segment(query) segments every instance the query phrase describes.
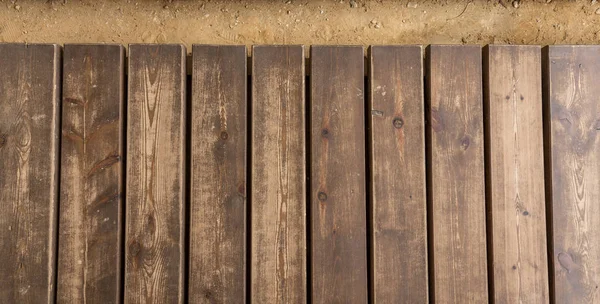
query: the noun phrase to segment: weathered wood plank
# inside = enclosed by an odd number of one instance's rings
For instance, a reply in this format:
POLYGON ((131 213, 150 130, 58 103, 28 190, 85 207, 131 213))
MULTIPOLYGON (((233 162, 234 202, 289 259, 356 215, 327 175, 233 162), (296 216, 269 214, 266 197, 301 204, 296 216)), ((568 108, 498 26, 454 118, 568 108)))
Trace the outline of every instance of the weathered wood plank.
POLYGON ((57 207, 58 197, 58 160, 60 116, 60 89, 59 85, 60 69, 60 46, 54 45, 0 44, 0 202, 3 210, 0 214, 0 281, 0 303, 53 303, 55 286, 55 264, 57 207))
POLYGON ((539 46, 489 46, 484 50, 486 122, 487 195, 491 251, 491 258, 493 262, 493 296, 496 303, 549 303, 546 236, 546 220, 544 186, 542 103, 541 72, 541 50, 539 46))
POLYGON ((420 46, 372 46, 371 51, 370 85, 369 124, 371 143, 372 191, 372 232, 373 252, 372 256, 373 298, 375 302, 390 303, 428 303, 426 207, 425 166, 425 145, 422 50, 420 46))
POLYGON ((547 116, 547 167, 550 205, 553 241, 552 253, 554 292, 556 303, 598 303, 600 299, 600 291, 597 287, 600 283, 600 229, 600 155, 600 88, 598 81, 600 74, 600 46, 551 46, 545 51, 548 57, 546 78, 547 102, 545 109, 547 116))
POLYGON ((193 50, 193 63, 191 119, 191 176, 190 253, 189 300, 195 303, 244 303, 246 294, 246 131, 247 102, 246 97, 247 83, 246 64, 246 48, 242 46, 214 46, 194 45, 193 50))
POLYGON ((122 181, 124 86, 124 48, 119 45, 65 45, 64 53, 61 172, 59 228, 57 300, 62 303, 118 303, 121 289, 122 181))
POLYGON ((129 45, 127 133, 126 239, 125 303, 184 303, 185 218, 185 160, 186 84, 185 47, 178 45, 129 45))
POLYGON ((312 276, 312 300, 316 303, 363 303, 367 301, 368 287, 367 274, 366 211, 365 138, 364 61, 363 47, 315 46, 311 50, 311 176, 312 276))
POLYGON ((254 46, 253 51, 251 137, 251 234, 251 298, 253 303, 306 303, 306 203, 305 126, 304 53, 302 46, 254 46))
POLYGON ((435 302, 444 303, 486 303, 488 298, 484 178, 484 154, 481 50, 480 46, 464 46, 437 45, 429 47, 428 108, 428 124, 427 128, 429 144, 428 170, 430 214, 431 252, 432 284, 433 291, 430 295, 435 302))

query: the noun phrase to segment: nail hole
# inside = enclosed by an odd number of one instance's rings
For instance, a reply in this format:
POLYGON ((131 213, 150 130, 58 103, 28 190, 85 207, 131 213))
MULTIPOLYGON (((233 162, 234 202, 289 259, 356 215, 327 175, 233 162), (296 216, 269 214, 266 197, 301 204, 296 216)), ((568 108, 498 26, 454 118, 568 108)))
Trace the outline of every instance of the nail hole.
POLYGON ((394 118, 393 123, 394 127, 397 129, 399 129, 403 127, 404 123, 404 121, 400 118, 394 118))
POLYGON ((327 194, 323 192, 319 192, 318 195, 318 199, 321 201, 326 201, 327 199, 327 194))

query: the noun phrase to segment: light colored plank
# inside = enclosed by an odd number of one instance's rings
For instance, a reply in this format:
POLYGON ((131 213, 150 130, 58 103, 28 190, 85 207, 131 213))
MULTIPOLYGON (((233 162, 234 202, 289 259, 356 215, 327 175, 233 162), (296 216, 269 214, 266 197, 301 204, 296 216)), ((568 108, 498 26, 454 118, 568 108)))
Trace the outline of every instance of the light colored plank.
POLYGON ((483 114, 482 89, 482 65, 481 48, 477 46, 436 45, 429 48, 429 100, 428 127, 430 146, 428 161, 429 169, 428 180, 430 207, 431 256, 433 299, 436 303, 488 303, 485 207, 483 114))
POLYGON ((191 110, 191 173, 190 256, 189 301, 195 303, 245 303, 246 299, 246 129, 247 104, 246 95, 247 90, 246 51, 245 46, 216 46, 194 45, 193 51, 192 99, 191 110))
POLYGON ((547 100, 546 108, 548 161, 547 166, 550 179, 547 184, 550 194, 553 242, 552 253, 554 290, 556 303, 600 303, 600 229, 600 121, 600 86, 598 82, 600 75, 600 46, 551 46, 546 50, 548 58, 546 78, 547 100))
POLYGON ((252 97, 251 176, 251 285, 251 299, 253 303, 307 303, 306 266, 306 198, 305 125, 304 50, 302 46, 254 46, 253 51, 252 97))
POLYGON ((491 230, 491 256, 493 263, 493 295, 496 303, 549 303, 546 234, 546 220, 544 186, 541 67, 541 50, 539 46, 491 46, 485 49, 486 82, 487 92, 485 99, 486 106, 487 140, 486 152, 488 156, 487 176, 488 202, 491 230))
POLYGON ((59 227, 57 301, 61 303, 118 303, 121 294, 122 224, 122 181, 124 90, 124 48, 119 45, 66 45, 64 49, 61 172, 59 227))
POLYGON ((388 303, 428 303, 427 239, 426 218, 425 148, 422 50, 420 46, 372 46, 371 50, 370 87, 370 122, 372 181, 372 233, 373 298, 375 302, 388 303))
POLYGON ((54 303, 55 273, 56 234, 58 195, 58 162, 59 158, 60 110, 60 46, 54 45, 0 44, 0 202, 2 209, 0 216, 0 303, 54 303))
POLYGON ((185 156, 186 86, 185 47, 178 45, 129 45, 127 133, 126 240, 125 303, 184 303, 185 218, 185 156))
POLYGON ((365 136, 364 61, 363 48, 359 46, 348 47, 340 46, 313 46, 311 50, 311 182, 312 268, 312 299, 314 303, 365 303, 368 297, 366 222, 366 199, 365 136))

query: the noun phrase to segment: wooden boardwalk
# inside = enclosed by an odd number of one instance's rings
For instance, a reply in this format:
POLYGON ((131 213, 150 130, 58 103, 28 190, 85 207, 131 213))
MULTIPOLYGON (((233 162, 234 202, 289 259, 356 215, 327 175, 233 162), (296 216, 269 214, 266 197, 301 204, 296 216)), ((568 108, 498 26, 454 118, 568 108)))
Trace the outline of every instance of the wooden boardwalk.
POLYGON ((121 45, 44 45, 0 44, 0 303, 546 303, 600 303, 600 46, 462 46, 456 45, 408 46, 372 46, 366 54, 362 46, 314 46, 309 49, 301 46, 254 46, 250 58, 245 46, 194 45, 190 59, 182 45, 130 45, 127 52, 121 45))

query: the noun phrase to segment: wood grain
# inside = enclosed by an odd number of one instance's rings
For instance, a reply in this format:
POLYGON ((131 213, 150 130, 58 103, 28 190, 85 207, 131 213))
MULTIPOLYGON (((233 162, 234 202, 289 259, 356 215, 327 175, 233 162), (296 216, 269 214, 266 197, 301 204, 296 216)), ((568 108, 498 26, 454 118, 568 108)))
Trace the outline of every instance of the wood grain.
POLYGON ((369 111, 370 109, 369 129, 371 141, 372 199, 372 232, 373 252, 372 257, 373 301, 384 303, 428 303, 428 295, 425 164, 424 97, 422 50, 420 46, 372 46, 371 50, 369 111))
POLYGON ((60 46, 54 45, 0 44, 0 202, 2 209, 0 216, 0 274, 0 303, 53 303, 55 287, 55 262, 57 209, 58 199, 58 167, 60 111, 60 46))
POLYGON ((316 303, 366 303, 368 294, 367 268, 366 217, 365 129, 364 70, 363 47, 321 46, 313 46, 311 50, 311 202, 312 248, 312 300, 316 303))
POLYGON ((306 192, 304 70, 304 50, 302 46, 254 46, 253 51, 251 145, 251 264, 251 300, 255 303, 306 303, 306 192))
POLYGON ((597 82, 600 75, 600 46, 551 46, 545 51, 548 58, 546 69, 547 104, 545 104, 547 116, 547 140, 549 148, 547 152, 550 193, 549 204, 553 220, 552 225, 553 245, 552 252, 554 291, 556 303, 600 303, 600 246, 600 203, 600 136, 600 87, 597 82))
POLYGON ((185 216, 185 149, 186 107, 186 53, 183 45, 129 45, 127 133, 126 239, 125 303, 184 303, 185 216))
POLYGON ((65 45, 64 52, 61 171, 58 261, 58 287, 57 301, 61 303, 117 303, 120 297, 121 283, 122 195, 122 180, 124 89, 124 48, 119 45, 65 45))
POLYGON ((247 105, 246 96, 247 89, 246 52, 245 46, 216 46, 194 45, 193 51, 192 99, 191 114, 191 162, 190 267, 189 300, 193 303, 244 303, 246 296, 246 128, 247 105))
POLYGON ((549 303, 546 234, 546 222, 544 184, 543 141, 541 73, 541 50, 539 46, 505 46, 493 45, 486 48, 484 52, 486 97, 485 95, 487 129, 486 152, 488 164, 486 170, 488 193, 487 200, 492 240, 490 240, 493 265, 493 294, 495 303, 549 303))
POLYGON ((465 46, 435 45, 429 47, 428 108, 429 157, 428 178, 430 190, 429 197, 430 208, 431 258, 433 292, 430 295, 433 301, 440 303, 486 303, 488 299, 484 179, 484 154, 481 51, 480 46, 465 46))

